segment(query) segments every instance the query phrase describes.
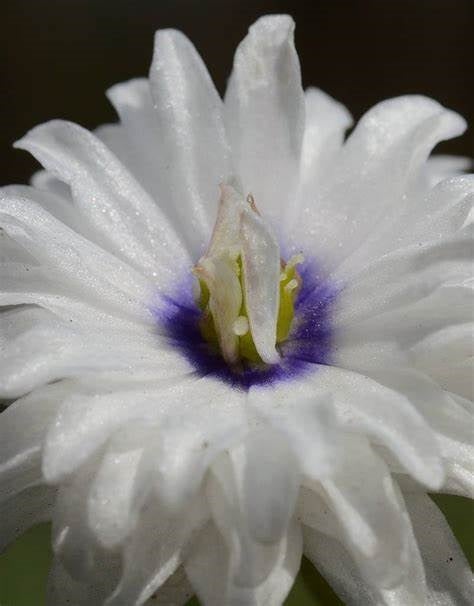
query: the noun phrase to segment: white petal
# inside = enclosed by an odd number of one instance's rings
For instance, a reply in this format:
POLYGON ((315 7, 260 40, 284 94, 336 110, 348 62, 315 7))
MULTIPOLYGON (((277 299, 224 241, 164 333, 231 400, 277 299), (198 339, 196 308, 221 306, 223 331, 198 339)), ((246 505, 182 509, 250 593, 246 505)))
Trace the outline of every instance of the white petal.
POLYGON ((342 540, 342 531, 340 523, 335 513, 327 502, 322 498, 321 493, 301 485, 297 505, 295 512, 295 517, 303 526, 303 528, 308 527, 316 531, 338 540, 342 540))
POLYGON ((337 326, 352 325, 375 316, 419 301, 432 294, 443 285, 460 285, 472 275, 472 241, 468 233, 460 236, 435 243, 429 243, 422 246, 414 245, 386 255, 366 267, 359 273, 351 276, 341 296, 342 304, 334 321, 337 326))
POLYGON ((145 386, 141 389, 132 383, 123 385, 121 389, 110 390, 105 386, 103 393, 83 385, 80 390, 71 388, 71 395, 64 399, 54 423, 51 428, 46 439, 43 463, 43 471, 48 481, 54 482, 71 473, 107 441, 111 434, 118 430, 121 426, 134 420, 154 422, 190 389, 190 380, 181 380, 179 384, 171 387, 145 386))
MULTIPOLYGON (((474 200, 474 175, 461 175, 463 176, 452 177, 441 182, 424 196, 419 195, 417 200, 411 200, 409 207, 398 217, 397 222, 393 220, 377 229, 379 241, 385 240, 385 246, 392 244, 392 247, 400 248, 407 245, 436 241, 451 237, 462 228, 466 221, 472 208, 474 200), (392 234, 388 235, 391 228, 392 234)), ((374 250, 373 244, 371 254, 375 256, 382 254, 385 250, 379 246, 374 250)))
POLYGON ((278 606, 283 603, 292 586, 300 565, 301 555, 301 536, 299 528, 296 524, 291 524, 288 532, 281 544, 278 559, 271 573, 261 584, 254 586, 240 586, 234 583, 232 577, 232 560, 220 534, 213 524, 209 524, 198 537, 185 563, 186 572, 201 602, 207 606, 229 606, 243 603, 247 606, 278 606))
POLYGON ((474 499, 474 417, 472 413, 456 402, 454 395, 446 393, 436 384, 427 377, 414 370, 396 370, 392 369, 388 371, 378 371, 372 374, 379 383, 403 393, 414 407, 419 411, 433 431, 436 439, 446 472, 446 482, 442 488, 443 492, 447 490, 463 494, 474 499))
POLYGON ((120 119, 120 124, 101 128, 97 133, 131 171, 156 202, 162 205, 163 212, 167 214, 166 200, 161 200, 161 180, 159 175, 160 165, 158 160, 160 149, 163 144, 161 137, 151 94, 150 83, 147 78, 137 78, 117 84, 108 89, 106 93, 118 114, 120 119))
POLYGON ((35 263, 35 259, 20 245, 8 235, 4 229, 0 225, 0 263, 24 263, 28 264, 35 263))
POLYGON ((0 306, 6 306, 32 304, 40 306, 53 312, 63 320, 88 329, 96 328, 117 329, 142 333, 146 330, 145 325, 125 319, 109 310, 109 312, 99 308, 90 298, 74 291, 70 285, 45 267, 29 264, 5 262, 0 264, 0 281, 2 288, 0 295, 0 306))
POLYGON ((16 146, 31 152, 51 172, 70 185, 75 202, 82 213, 100 235, 102 241, 108 245, 111 251, 128 262, 151 275, 157 270, 168 275, 180 263, 186 264, 187 260, 179 240, 154 202, 108 149, 90 132, 74 124, 62 121, 51 121, 30 131, 16 146))
POLYGON ((263 361, 272 364, 278 362, 279 356, 275 348, 279 298, 280 257, 278 243, 268 228, 256 213, 249 211, 243 213, 241 218, 242 260, 245 304, 254 344, 263 361))
POLYGON ((242 450, 243 467, 241 471, 242 497, 242 512, 251 535, 258 541, 265 543, 275 542, 281 539, 287 528, 289 521, 293 514, 300 483, 300 476, 299 465, 284 435, 278 432, 267 429, 261 429, 250 433, 238 450, 242 450))
POLYGON ((434 604, 442 606, 468 605, 474 603, 474 577, 469 564, 443 515, 427 495, 421 494, 405 494, 407 508, 411 518, 417 542, 423 558, 430 594, 429 604, 434 604))
MULTIPOLYGON (((300 222, 299 233, 318 254, 321 263, 334 267, 361 245, 374 230, 374 226, 389 215, 396 215, 404 195, 411 191, 416 184, 420 167, 436 143, 443 139, 459 135, 465 128, 465 122, 460 116, 447 110, 431 99, 419 96, 405 96, 385 101, 372 108, 360 121, 345 145, 325 183, 317 196, 316 203, 304 207, 304 220, 300 222)), ((354 266, 347 262, 347 271, 354 266)))
POLYGON ((50 519, 56 492, 54 488, 43 486, 33 486, 26 489, 10 498, 0 501, 0 553, 5 548, 7 544, 14 540, 31 527, 39 523, 44 522, 50 519))
POLYGON ((404 574, 410 558, 410 526, 404 506, 392 481, 389 470, 364 440, 347 437, 345 448, 345 462, 333 476, 321 482, 324 489, 324 497, 333 509, 338 517, 349 548, 365 576, 378 587, 385 588, 395 587, 404 574))
POLYGON ((210 464, 221 451, 239 442, 247 430, 247 420, 242 406, 244 398, 243 394, 217 381, 213 381, 209 378, 204 378, 194 382, 186 393, 167 397, 170 404, 167 414, 162 417, 155 442, 151 444, 146 456, 151 465, 156 490, 162 502, 172 509, 181 508, 198 488, 210 464))
POLYGON ((245 191, 254 194, 257 205, 264 215, 278 219, 291 202, 290 196, 296 185, 298 178, 305 117, 304 94, 301 85, 300 67, 293 41, 294 24, 290 16, 274 15, 260 18, 250 29, 247 36, 239 46, 235 54, 233 70, 225 97, 226 126, 232 148, 237 175, 241 177, 245 191))
POLYGON ((249 398, 249 409, 253 411, 262 422, 272 427, 285 436, 291 449, 298 456, 300 468, 303 473, 314 478, 323 477, 331 473, 338 459, 338 449, 343 447, 340 434, 335 427, 335 417, 333 413, 333 403, 326 393, 322 395, 310 384, 300 384, 296 390, 293 384, 279 386, 275 389, 255 388, 250 391, 249 398))
MULTIPOLYGON (((334 159, 335 154, 339 151, 342 145, 345 131, 352 125, 352 117, 346 108, 321 90, 310 86, 305 92, 305 98, 306 118, 301 161, 300 177, 303 186, 308 191, 303 191, 299 196, 313 195, 323 173, 334 159)), ((293 203, 290 207, 292 214, 296 212, 293 203)))
MULTIPOLYGON (((429 339, 439 331, 465 324, 465 328, 469 332, 468 324, 472 319, 472 311, 474 304, 474 291, 468 287, 455 285, 437 288, 427 296, 406 305, 397 306, 393 309, 349 325, 336 331, 334 365, 371 374, 378 369, 397 368, 401 369, 414 366, 414 356, 411 350, 425 339, 429 339)), ((433 369, 428 370, 422 364, 420 368, 423 372, 430 374, 433 369)), ((462 386, 453 381, 454 389, 458 389, 462 386)), ((469 376, 465 372, 464 376, 469 380, 469 376)))
POLYGON ((92 482, 88 502, 88 523, 91 529, 102 545, 106 548, 114 548, 127 537, 137 520, 136 518, 138 513, 133 506, 135 497, 138 467, 143 453, 143 447, 127 445, 126 435, 134 432, 131 427, 125 435, 116 434, 100 463, 97 473, 92 482))
POLYGON ((105 550, 96 540, 88 524, 87 515, 87 504, 91 483, 94 476, 97 460, 93 460, 81 468, 68 483, 62 485, 59 489, 52 517, 52 544, 55 557, 59 559, 67 572, 77 581, 88 584, 93 594, 105 592, 102 596, 102 600, 110 593, 117 582, 120 568, 120 554, 105 550))
POLYGON ((425 372, 432 377, 445 389, 469 399, 474 399, 474 343, 473 339, 474 329, 474 322, 447 327, 431 334, 412 347, 411 352, 415 367, 425 372))
POLYGON ((234 324, 242 307, 242 291, 240 281, 236 271, 236 262, 229 255, 201 260, 195 271, 199 278, 204 281, 209 291, 209 307, 219 340, 219 344, 224 360, 230 364, 237 363, 239 340, 234 330, 234 324))
POLYGON ((348 606, 409 606, 434 606, 433 602, 428 602, 423 566, 414 537, 411 536, 412 557, 409 570, 399 586, 392 589, 378 589, 364 579, 354 560, 345 549, 341 541, 321 531, 315 531, 307 527, 303 529, 304 549, 305 554, 329 583, 340 599, 348 606))
POLYGON ((158 201, 167 210, 178 230, 186 235, 186 240, 196 258, 200 255, 209 238, 217 209, 218 185, 229 176, 228 148, 226 141, 222 116, 222 102, 199 55, 186 37, 180 32, 173 30, 161 30, 156 33, 153 60, 150 71, 150 83, 159 138, 155 152, 157 165, 156 176, 160 183, 160 197, 158 201))
POLYGON ((227 549, 215 525, 211 522, 207 524, 195 540, 191 549, 184 562, 185 571, 201 603, 207 606, 226 606, 226 593, 228 561, 228 554, 227 549))
POLYGON ((41 481, 42 477, 40 459, 43 440, 64 396, 68 390, 67 386, 57 383, 37 390, 11 404, 0 416, 0 474, 1 498, 5 498, 41 481))
POLYGON ((158 336, 112 330, 107 331, 104 326, 101 333, 94 330, 88 330, 71 322, 65 322, 46 310, 35 308, 16 308, 3 313, 0 317, 0 397, 15 397, 28 392, 39 385, 66 377, 71 377, 103 371, 123 371, 133 376, 133 370, 148 368, 155 371, 157 379, 163 378, 163 369, 167 380, 176 375, 187 374, 190 370, 188 363, 181 359, 177 353, 170 352, 171 360, 158 336))
POLYGON ((81 215, 77 208, 74 207, 71 200, 52 191, 46 191, 40 188, 35 188, 22 185, 10 185, 2 189, 4 195, 13 198, 33 199, 45 210, 70 228, 90 239, 92 239, 98 235, 93 230, 89 229, 87 223, 81 215))
POLYGON ((206 492, 213 519, 223 538, 229 551, 229 563, 228 580, 229 586, 235 585, 245 587, 254 587, 264 582, 271 572, 277 562, 281 540, 273 543, 262 543, 258 541, 250 534, 248 520, 243 509, 244 501, 242 475, 242 459, 239 455, 239 449, 234 449, 229 453, 224 453, 214 461, 207 479, 206 492))
POLYGON ((7 232, 12 237, 36 258, 69 283, 87 293, 94 299, 136 317, 146 318, 150 315, 146 310, 154 290, 159 289, 161 284, 153 284, 129 266, 85 239, 67 227, 41 208, 35 199, 7 195, 0 192, 0 224, 7 232))
POLYGON ((32 175, 30 179, 30 184, 34 189, 43 190, 54 194, 68 204, 72 204, 72 199, 70 187, 65 183, 57 178, 47 170, 41 169, 32 175))
POLYGON ((191 503, 187 508, 183 516, 175 517, 166 515, 156 504, 149 502, 141 513, 139 526, 126 546, 124 553, 124 568, 121 580, 113 594, 105 601, 104 606, 140 606, 175 573, 181 562, 180 550, 192 531, 196 532, 205 522, 204 511, 201 503, 191 503))
POLYGON ((336 539, 325 534, 321 531, 316 531, 309 527, 303 527, 304 554, 324 577, 344 604, 348 606, 382 606, 381 602, 377 600, 370 588, 362 579, 356 564, 344 548, 342 543, 336 539))
POLYGON ((401 248, 412 245, 418 246, 432 242, 441 242, 445 239, 453 237, 466 224, 473 206, 474 196, 474 175, 463 175, 447 179, 426 192, 419 188, 410 195, 404 195, 377 225, 365 240, 338 271, 343 274, 345 264, 351 273, 358 268, 377 261, 381 256, 401 248))
POLYGON ((356 432, 366 436, 375 444, 383 445, 390 450, 408 472, 431 488, 438 489, 443 481, 443 468, 438 444, 435 436, 426 422, 403 392, 401 386, 399 391, 386 387, 367 376, 331 367, 319 367, 317 372, 311 380, 315 393, 332 393, 336 416, 340 427, 349 432, 356 432))

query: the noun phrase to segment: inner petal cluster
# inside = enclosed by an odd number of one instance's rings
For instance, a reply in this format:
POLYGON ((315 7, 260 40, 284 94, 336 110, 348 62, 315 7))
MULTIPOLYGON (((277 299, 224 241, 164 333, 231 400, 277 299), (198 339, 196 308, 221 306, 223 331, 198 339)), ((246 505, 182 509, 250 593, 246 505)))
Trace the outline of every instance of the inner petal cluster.
POLYGON ((277 364, 280 358, 275 344, 285 341, 289 334, 294 315, 294 301, 301 285, 301 279, 295 267, 303 260, 302 255, 296 255, 287 263, 280 259, 279 246, 269 227, 261 219, 252 196, 247 196, 246 204, 233 186, 223 184, 217 220, 209 247, 194 269, 198 282, 197 302, 202 314, 199 324, 203 338, 220 353, 224 359, 237 372, 241 372, 244 365, 277 364))
POLYGON ((234 184, 228 183, 221 186, 221 194, 217 218, 209 246, 192 271, 195 277, 194 288, 189 277, 178 292, 168 297, 153 309, 160 326, 164 326, 171 341, 195 367, 201 375, 214 375, 239 387, 248 388, 253 385, 271 382, 299 375, 318 364, 329 364, 333 333, 331 322, 331 311, 338 289, 322 278, 314 260, 307 259, 300 253, 293 255, 285 262, 281 257, 280 246, 271 229, 261 217, 251 194, 245 199, 234 184))

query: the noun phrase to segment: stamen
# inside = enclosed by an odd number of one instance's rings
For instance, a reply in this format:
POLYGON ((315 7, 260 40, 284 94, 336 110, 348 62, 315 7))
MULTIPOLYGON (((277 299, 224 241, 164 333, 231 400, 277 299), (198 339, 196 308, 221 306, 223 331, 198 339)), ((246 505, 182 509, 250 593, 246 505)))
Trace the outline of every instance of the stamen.
POLYGON ((295 279, 291 279, 285 286, 284 288, 287 293, 289 293, 298 287, 298 281, 295 279))
POLYGON ((235 321, 233 326, 233 330, 236 335, 239 336, 243 336, 248 333, 249 329, 249 324, 248 320, 246 316, 239 316, 235 321))

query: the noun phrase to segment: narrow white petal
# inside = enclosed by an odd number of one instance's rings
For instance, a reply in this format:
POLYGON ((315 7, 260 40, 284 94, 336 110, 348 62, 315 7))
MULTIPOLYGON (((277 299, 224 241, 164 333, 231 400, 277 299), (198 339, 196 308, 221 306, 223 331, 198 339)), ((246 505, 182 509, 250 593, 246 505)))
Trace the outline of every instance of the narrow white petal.
POLYGON ((6 262, 0 264, 0 281, 2 288, 0 295, 0 306, 6 306, 30 304, 37 305, 55 313, 61 320, 73 323, 74 327, 77 323, 84 328, 105 328, 142 333, 147 330, 145 325, 134 321, 127 320, 119 313, 115 313, 110 309, 93 300, 87 293, 75 292, 74 288, 50 270, 42 266, 28 264, 6 262))
POLYGON ((78 582, 86 584, 93 595, 98 592, 103 598, 110 593, 117 582, 120 568, 120 554, 105 550, 96 540, 88 524, 87 513, 87 504, 91 483, 94 476, 97 460, 93 460, 81 468, 69 482, 60 486, 52 515, 52 545, 55 557, 59 559, 67 572, 78 582))
POLYGON ((40 385, 67 377, 76 377, 81 375, 107 371, 119 371, 126 372, 133 378, 133 371, 147 368, 155 371, 156 380, 189 374, 190 370, 188 363, 175 352, 167 351, 158 335, 135 332, 131 332, 102 328, 102 332, 75 324, 70 320, 65 322, 47 310, 32 307, 30 308, 14 308, 3 313, 0 317, 0 397, 9 398, 25 394, 40 385))
POLYGON ((388 213, 359 248, 347 261, 347 265, 352 268, 360 267, 375 261, 383 255, 397 249, 412 245, 420 245, 453 237, 464 225, 468 218, 473 206, 474 198, 474 175, 462 175, 447 179, 425 193, 418 190, 411 195, 404 196, 398 203, 392 213, 388 213))
POLYGON ((40 460, 43 440, 63 398, 68 392, 67 386, 57 383, 37 390, 25 397, 17 400, 6 409, 0 416, 0 499, 6 498, 19 492, 24 489, 41 481, 42 477, 40 460))
POLYGON ((13 198, 33 199, 45 210, 70 228, 90 239, 94 239, 98 234, 88 227, 87 222, 77 209, 72 205, 72 199, 67 199, 55 192, 22 185, 10 185, 2 189, 4 195, 13 198))
POLYGON ((472 275, 472 241, 468 233, 461 236, 439 242, 412 246, 385 255, 347 280, 347 285, 341 297, 341 307, 334 322, 339 326, 354 324, 375 316, 419 301, 432 294, 443 285, 460 285, 472 275))
POLYGON ((222 103, 202 60, 189 40, 180 32, 173 30, 161 30, 156 33, 153 61, 150 70, 150 83, 159 140, 155 151, 157 164, 156 177, 159 181, 161 194, 158 201, 166 209, 180 233, 185 234, 187 243, 196 258, 201 254, 210 235, 217 208, 218 185, 228 177, 231 172, 228 159, 228 151, 222 115, 222 103))
POLYGON ((207 482, 207 497, 213 518, 229 550, 229 563, 228 580, 229 586, 235 585, 252 587, 262 583, 268 576, 273 568, 278 557, 278 542, 265 544, 258 541, 250 534, 247 520, 243 510, 243 489, 239 471, 241 460, 235 448, 230 454, 224 453, 214 461, 207 482))
POLYGON ((412 358, 415 367, 425 372, 439 383, 445 389, 469 399, 474 399, 474 343, 473 339, 474 323, 471 322, 454 326, 449 326, 433 333, 414 345, 411 349, 412 358))
POLYGON ((243 213, 241 221, 242 253, 242 259, 244 290, 244 298, 251 331, 255 346, 263 361, 272 364, 278 362, 279 355, 275 348, 279 298, 280 257, 278 242, 268 228, 256 213, 249 211, 243 213))
POLYGON ((365 242, 379 222, 399 214, 404 195, 409 195, 417 183, 420 168, 425 161, 433 146, 441 140, 462 134, 465 128, 465 122, 460 116, 447 110, 433 100, 419 96, 406 96, 385 101, 375 106, 362 118, 349 138, 317 196, 316 202, 304 207, 304 220, 296 227, 298 235, 319 253, 320 261, 333 268, 365 242))
POLYGON ((348 606, 409 606, 433 606, 434 603, 429 601, 422 562, 412 532, 410 540, 412 551, 410 567, 400 585, 392 589, 376 588, 364 578, 355 561, 344 547, 344 543, 337 538, 330 536, 322 530, 316 531, 308 527, 303 527, 304 553, 328 582, 341 600, 348 606))
POLYGON ((10 236, 42 263, 46 265, 65 281, 86 292, 96 300, 136 317, 148 318, 149 314, 146 309, 154 290, 161 286, 149 281, 129 266, 68 228, 43 209, 34 198, 12 196, 2 190, 0 194, 0 224, 10 236))
POLYGON ((243 407, 244 395, 217 381, 213 382, 207 377, 194 382, 186 393, 168 396, 169 406, 168 413, 162 417, 155 442, 151 444, 146 456, 151 466, 157 493, 164 504, 172 509, 182 507, 199 487, 210 464, 223 450, 239 442, 247 430, 247 421, 243 407))
POLYGON ((196 538, 184 561, 184 565, 186 573, 200 602, 206 606, 228 606, 228 601, 226 600, 228 575, 228 551, 222 538, 214 523, 209 522, 196 538))
POLYGON ((445 468, 446 478, 441 490, 459 493, 474 499, 474 418, 472 410, 467 410, 457 402, 454 395, 446 392, 425 375, 413 370, 398 370, 392 369, 388 371, 379 371, 372 373, 378 382, 403 394, 419 412, 430 427, 439 446, 439 451, 445 468))
POLYGON ((356 564, 345 549, 340 541, 320 531, 316 531, 306 525, 303 529, 304 554, 313 564, 317 570, 321 573, 344 604, 348 606, 382 606, 381 602, 377 600, 370 586, 365 583, 362 578, 356 564))
POLYGON ((410 524, 397 490, 393 483, 388 469, 383 462, 368 445, 365 440, 347 437, 345 448, 345 462, 332 478, 322 481, 325 499, 337 515, 350 550, 364 574, 376 587, 389 588, 396 586, 406 571, 410 558, 410 524))
POLYGON ((187 574, 201 602, 207 606, 230 606, 236 604, 244 604, 248 606, 278 606, 283 603, 292 586, 300 565, 302 546, 300 528, 293 523, 281 544, 277 560, 272 571, 263 582, 254 586, 238 585, 233 580, 232 572, 233 566, 232 558, 219 532, 213 524, 208 524, 197 538, 190 553, 184 563, 187 574))
POLYGON ((443 469, 439 447, 435 436, 428 424, 402 390, 397 391, 375 381, 368 376, 332 367, 321 367, 311 380, 315 393, 332 393, 337 421, 341 429, 366 436, 375 444, 383 445, 390 450, 408 472, 432 489, 438 489, 443 481, 443 469))
POLYGON ((125 547, 124 554, 124 567, 120 582, 111 596, 105 601, 104 606, 140 606, 158 590, 177 570, 181 562, 181 548, 192 532, 197 532, 205 522, 205 511, 201 502, 191 502, 181 516, 176 517, 166 515, 156 503, 149 502, 141 512, 139 527, 125 547))
POLYGON ((254 431, 248 435, 240 448, 243 461, 241 473, 242 493, 242 511, 247 523, 250 534, 258 541, 265 543, 275 542, 281 539, 286 531, 290 519, 293 515, 301 478, 300 474, 299 463, 284 435, 273 430, 263 429, 254 431))
POLYGON ((126 436, 118 434, 112 442, 100 463, 96 476, 92 482, 87 506, 88 510, 88 523, 91 529, 102 545, 106 548, 113 548, 124 540, 129 534, 137 520, 133 505, 136 490, 137 474, 143 451, 143 447, 124 447, 121 443, 126 441, 126 436))
POLYGON ((24 248, 8 235, 4 229, 0 225, 0 263, 13 263, 11 262, 20 263, 31 264, 36 262, 33 256, 29 254, 25 248, 24 248))
POLYGON ((283 15, 274 15, 260 18, 250 29, 247 36, 239 46, 235 54, 233 70, 225 97, 226 125, 233 153, 236 171, 241 178, 245 191, 253 194, 259 208, 265 216, 270 216, 277 220, 281 217, 281 213, 291 204, 291 194, 294 190, 298 179, 305 118, 304 95, 301 84, 300 67, 293 40, 294 23, 290 17, 283 15))
POLYGON ((146 386, 141 389, 132 383, 112 391, 105 386, 103 392, 97 391, 84 385, 79 389, 71 390, 71 395, 64 399, 54 423, 51 427, 46 439, 43 463, 43 470, 46 478, 50 481, 56 481, 71 473, 103 445, 111 435, 125 424, 135 420, 147 421, 153 423, 190 389, 190 381, 182 379, 179 385, 168 387, 146 386))
POLYGON ((405 494, 406 505, 411 518, 415 535, 424 563, 430 595, 429 604, 438 604, 442 606, 468 605, 474 603, 474 576, 468 562, 443 515, 427 495, 421 494, 405 494))
POLYGON ((313 490, 305 486, 301 486, 296 507, 295 514, 296 519, 303 525, 303 530, 307 527, 340 541, 342 538, 342 531, 340 522, 335 512, 321 495, 321 490, 313 490))
POLYGON ((99 131, 99 135, 130 170, 140 183, 161 207, 164 214, 168 213, 167 203, 166 199, 162 199, 159 156, 162 142, 150 88, 150 81, 146 78, 137 78, 114 85, 106 93, 108 98, 114 107, 120 119, 120 123, 99 131))
POLYGON ((72 204, 72 199, 70 187, 65 183, 57 178, 50 172, 44 169, 40 169, 30 177, 30 182, 31 186, 36 189, 55 194, 59 198, 63 200, 68 204, 72 204))
POLYGON ((159 208, 103 143, 86 130, 74 124, 58 120, 36 127, 15 145, 30 152, 51 172, 70 185, 75 202, 82 213, 112 251, 127 262, 151 275, 158 270, 165 273, 178 264, 187 262, 182 245, 159 208))
MULTIPOLYGON (((306 197, 313 196, 324 174, 342 146, 345 132, 352 124, 352 117, 346 108, 321 90, 310 86, 305 92, 305 99, 306 117, 301 160, 300 176, 302 187, 298 199, 299 205, 306 197)), ((297 211, 292 203, 287 210, 293 215, 297 211)))
POLYGON ((335 417, 333 413, 333 404, 329 396, 325 393, 321 394, 310 384, 300 384, 296 393, 294 384, 280 386, 275 389, 263 389, 255 388, 250 391, 249 400, 249 407, 263 423, 267 424, 285 436, 291 448, 298 457, 301 471, 308 476, 314 478, 324 477, 331 473, 338 459, 338 449, 342 448, 341 435, 335 426, 335 417))

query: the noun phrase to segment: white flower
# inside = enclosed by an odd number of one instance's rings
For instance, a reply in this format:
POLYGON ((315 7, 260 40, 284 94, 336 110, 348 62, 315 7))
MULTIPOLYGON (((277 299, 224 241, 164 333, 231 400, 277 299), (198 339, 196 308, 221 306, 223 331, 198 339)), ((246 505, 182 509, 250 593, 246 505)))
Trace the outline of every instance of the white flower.
POLYGON ((464 555, 427 491, 473 495, 471 331, 473 297, 470 288, 472 247, 469 206, 474 194, 474 176, 455 176, 457 165, 426 159, 437 141, 463 133, 464 119, 429 99, 412 95, 382 102, 365 115, 344 144, 344 132, 352 123, 347 110, 316 88, 303 92, 290 17, 260 18, 238 48, 224 103, 219 97, 198 54, 184 35, 172 30, 158 31, 150 76, 115 86, 108 93, 121 122, 99 128, 95 135, 71 123, 55 120, 32 130, 16 145, 31 152, 44 166, 31 186, 4 187, 0 202, 0 305, 0 397, 14 402, 0 416, 1 537, 3 545, 36 521, 52 518, 55 557, 48 604, 127 606, 147 603, 181 604, 194 592, 204 605, 281 605, 291 587, 304 552, 347 604, 400 606, 471 604, 474 600, 473 581, 464 555), (193 272, 201 278, 193 296, 193 272), (220 198, 219 217, 208 248, 220 198))

